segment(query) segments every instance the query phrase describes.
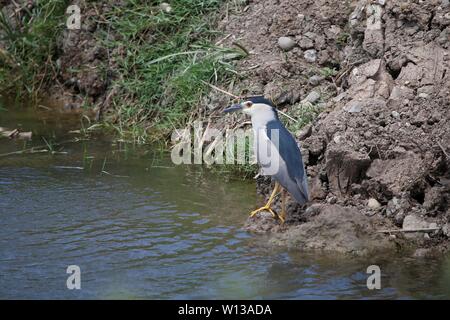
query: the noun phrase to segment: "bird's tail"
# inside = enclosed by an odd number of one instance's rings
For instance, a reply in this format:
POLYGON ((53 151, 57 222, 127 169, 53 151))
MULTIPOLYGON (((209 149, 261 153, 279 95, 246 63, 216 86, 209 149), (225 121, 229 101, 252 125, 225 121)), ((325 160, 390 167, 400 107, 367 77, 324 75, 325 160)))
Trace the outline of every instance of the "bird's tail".
POLYGON ((304 175, 302 179, 298 179, 297 182, 298 191, 296 195, 295 196, 296 199, 299 204, 303 204, 309 201, 309 195, 308 184, 306 175, 304 175))

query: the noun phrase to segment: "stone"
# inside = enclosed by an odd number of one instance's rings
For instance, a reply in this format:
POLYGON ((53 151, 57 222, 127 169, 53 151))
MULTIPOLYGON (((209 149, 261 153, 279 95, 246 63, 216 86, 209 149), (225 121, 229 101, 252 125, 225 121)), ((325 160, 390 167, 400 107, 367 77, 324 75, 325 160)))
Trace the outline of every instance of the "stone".
POLYGON ((362 107, 361 104, 356 101, 350 101, 344 108, 344 110, 350 113, 358 113, 362 111, 362 107))
POLYGON ((285 51, 288 51, 292 49, 296 44, 294 40, 293 40, 289 37, 281 37, 278 39, 278 43, 279 47, 285 51))
POLYGON ((375 199, 373 198, 371 198, 369 199, 367 204, 369 208, 377 210, 381 207, 381 204, 375 199))
POLYGON ((311 91, 308 95, 308 96, 302 101, 311 103, 313 104, 317 102, 320 98, 320 93, 319 93, 316 91, 311 91))
POLYGON ((396 111, 392 111, 391 116, 392 114, 392 117, 396 119, 400 119, 400 114, 396 111))
POLYGON ((404 218, 402 228, 405 230, 410 230, 428 228, 429 226, 429 224, 425 221, 413 215, 408 215, 404 218))
POLYGON ((336 135, 333 137, 333 141, 337 144, 341 143, 343 140, 342 136, 338 135, 336 135))
POLYGON ((382 67, 383 66, 382 61, 381 59, 374 59, 360 66, 356 67, 354 67, 350 75, 348 80, 351 85, 357 84, 362 82, 368 78, 373 78, 379 71, 382 67))
POLYGON ((317 51, 314 49, 309 49, 304 52, 304 57, 307 62, 314 63, 317 59, 317 51))

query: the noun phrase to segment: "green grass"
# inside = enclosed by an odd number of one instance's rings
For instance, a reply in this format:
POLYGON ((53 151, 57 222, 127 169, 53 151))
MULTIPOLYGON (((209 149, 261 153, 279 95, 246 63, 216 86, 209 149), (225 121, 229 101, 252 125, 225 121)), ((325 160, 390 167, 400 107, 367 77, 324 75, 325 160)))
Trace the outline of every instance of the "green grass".
POLYGON ((36 0, 34 7, 30 10, 24 9, 20 12, 23 15, 20 28, 14 28, 10 18, 0 10, 0 39, 5 44, 5 48, 0 50, 0 88, 4 91, 14 92, 18 96, 25 92, 30 95, 38 93, 40 89, 46 85, 54 75, 53 71, 54 67, 54 57, 56 53, 57 47, 56 39, 64 26, 64 16, 68 1, 64 0, 36 0))
POLYGON ((306 125, 312 122, 318 115, 322 111, 320 107, 317 105, 312 104, 308 102, 304 102, 296 105, 289 109, 288 115, 297 120, 297 122, 292 121, 288 119, 284 121, 288 130, 295 135, 295 133, 302 129, 306 125))
MULTIPOLYGON (((97 20, 98 26, 95 36, 98 44, 109 49, 108 58, 115 66, 109 89, 115 88, 105 120, 106 126, 118 132, 127 140, 138 142, 159 141, 167 139, 173 129, 186 126, 192 119, 201 117, 203 106, 202 99, 212 90, 206 83, 225 83, 236 76, 231 61, 246 54, 239 48, 224 48, 215 46, 214 41, 223 36, 213 29, 219 17, 224 0, 170 0, 171 13, 163 12, 159 6, 162 1, 148 1, 128 0, 122 5, 111 6, 111 10, 102 12, 101 7, 107 1, 86 1, 86 8, 81 8, 83 26, 83 10, 96 8, 99 15, 88 18, 97 20)), ((55 79, 57 52, 57 38, 64 29, 67 16, 64 12, 71 1, 55 0, 36 0, 35 8, 25 14, 22 30, 16 30, 4 15, 0 16, 1 35, 7 46, 5 52, 0 51, 0 88, 14 92, 19 96, 25 93, 36 95, 45 94, 46 85, 55 79)), ((106 76, 107 66, 97 66, 103 70, 106 76)), ((65 70, 76 75, 80 70, 65 70)))
POLYGON ((151 1, 149 5, 142 5, 135 1, 130 1, 126 7, 118 7, 105 17, 111 32, 119 36, 113 41, 109 40, 105 30, 100 41, 110 48, 124 48, 125 52, 121 55, 114 56, 119 66, 119 76, 111 85, 118 88, 118 94, 112 99, 116 118, 114 126, 121 132, 127 131, 134 140, 158 140, 167 136, 173 129, 186 126, 191 118, 200 117, 201 100, 210 90, 208 83, 225 82, 233 76, 231 60, 245 54, 239 50, 216 47, 211 42, 220 35, 213 29, 222 0, 177 0, 171 2, 172 10, 169 14, 158 9, 159 1, 151 1))

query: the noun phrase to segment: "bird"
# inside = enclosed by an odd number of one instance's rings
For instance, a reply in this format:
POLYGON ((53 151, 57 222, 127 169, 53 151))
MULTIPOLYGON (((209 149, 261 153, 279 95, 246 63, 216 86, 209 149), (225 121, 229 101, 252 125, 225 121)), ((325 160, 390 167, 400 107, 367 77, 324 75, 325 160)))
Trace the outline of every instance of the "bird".
POLYGON ((261 174, 270 176, 275 182, 274 188, 266 204, 260 208, 255 210, 250 213, 250 217, 255 216, 258 212, 267 211, 271 213, 274 218, 278 218, 284 223, 286 216, 286 189, 300 205, 307 203, 309 199, 307 177, 301 152, 295 139, 279 119, 277 110, 272 102, 263 96, 254 96, 242 99, 240 103, 234 104, 224 109, 223 112, 228 113, 240 111, 250 116, 254 135, 253 147, 257 162, 261 168, 261 174), (282 198, 281 215, 276 214, 271 207, 275 199, 281 191, 282 198))

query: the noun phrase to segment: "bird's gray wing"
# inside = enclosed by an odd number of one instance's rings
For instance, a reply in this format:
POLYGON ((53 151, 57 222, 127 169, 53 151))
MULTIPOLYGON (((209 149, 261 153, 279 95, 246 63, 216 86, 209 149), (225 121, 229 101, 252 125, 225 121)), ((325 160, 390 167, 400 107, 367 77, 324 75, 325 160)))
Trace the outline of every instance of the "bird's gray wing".
POLYGON ((266 124, 266 133, 268 137, 272 142, 282 160, 280 164, 278 173, 273 176, 282 186, 286 188, 297 201, 302 204, 308 201, 308 189, 307 178, 300 150, 295 140, 288 130, 283 125, 280 121, 271 121, 266 124), (276 136, 278 133, 278 145, 276 142, 276 136))

